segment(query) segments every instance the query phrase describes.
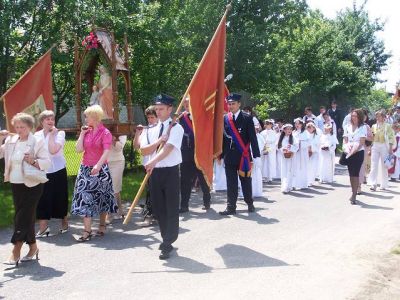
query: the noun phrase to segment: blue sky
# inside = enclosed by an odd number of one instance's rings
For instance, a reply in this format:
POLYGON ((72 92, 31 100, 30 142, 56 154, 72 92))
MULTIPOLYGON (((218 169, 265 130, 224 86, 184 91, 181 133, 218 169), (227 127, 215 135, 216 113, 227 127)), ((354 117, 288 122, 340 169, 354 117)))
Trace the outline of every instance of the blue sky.
MULTIPOLYGON (((387 70, 383 71, 379 78, 387 82, 378 85, 385 88, 389 92, 394 92, 395 88, 396 82, 400 81, 400 0, 368 0, 366 4, 366 8, 371 19, 379 18, 383 21, 385 21, 385 27, 384 32, 379 33, 378 37, 384 41, 387 52, 391 53, 392 55, 388 62, 387 70)), ((337 12, 347 7, 352 7, 354 1, 358 7, 365 1, 343 0, 306 0, 309 6, 314 9, 319 9, 327 18, 334 18, 337 12)))

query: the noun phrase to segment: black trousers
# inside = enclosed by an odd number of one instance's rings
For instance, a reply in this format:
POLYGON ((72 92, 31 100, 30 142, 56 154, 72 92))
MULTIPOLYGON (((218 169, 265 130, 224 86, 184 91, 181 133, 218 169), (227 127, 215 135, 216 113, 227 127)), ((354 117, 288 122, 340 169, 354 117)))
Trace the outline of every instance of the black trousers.
POLYGON ((210 205, 211 196, 210 193, 210 189, 205 179, 203 174, 197 167, 194 161, 190 161, 188 162, 182 162, 180 166, 181 180, 181 208, 188 208, 191 192, 195 179, 198 178, 199 180, 200 186, 203 193, 203 205, 210 205))
POLYGON ((13 235, 11 239, 11 243, 15 244, 17 242, 25 242, 28 244, 33 244, 36 242, 35 235, 35 221, 36 217, 35 215, 38 202, 43 192, 43 184, 40 184, 33 187, 28 187, 23 184, 11 184, 12 189, 13 199, 15 211, 14 222, 14 231, 13 235))
MULTIPOLYGON (((225 165, 225 170, 227 182, 227 191, 228 201, 227 206, 228 210, 236 210, 236 204, 238 196, 238 172, 239 166, 235 165, 225 165)), ((252 177, 245 177, 239 176, 241 184, 244 200, 248 205, 253 203, 252 194, 252 177)))
POLYGON ((176 166, 163 168, 154 168, 150 177, 150 194, 153 213, 158 222, 164 246, 170 245, 177 240, 179 231, 179 168, 177 164, 176 166))

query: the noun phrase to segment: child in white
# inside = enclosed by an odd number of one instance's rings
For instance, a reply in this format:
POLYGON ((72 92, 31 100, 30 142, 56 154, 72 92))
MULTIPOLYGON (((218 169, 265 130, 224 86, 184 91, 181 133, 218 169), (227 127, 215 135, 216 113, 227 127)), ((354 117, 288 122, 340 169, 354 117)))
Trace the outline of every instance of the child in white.
MULTIPOLYGON (((256 164, 252 164, 252 175, 251 173, 252 181, 252 196, 255 197, 262 197, 263 195, 262 171, 262 166, 256 166, 256 164)), ((261 126, 257 125, 255 127, 256 131, 256 135, 258 143, 259 149, 263 149, 265 145, 265 141, 261 134, 259 133, 260 131, 260 127, 261 126)))
POLYGON ((319 177, 319 164, 320 156, 319 158, 320 146, 320 140, 321 134, 319 134, 320 130, 316 131, 318 130, 313 122, 309 122, 306 126, 307 131, 309 135, 310 139, 311 152, 309 152, 309 157, 310 163, 308 169, 308 173, 307 175, 309 183, 309 187, 313 185, 316 178, 319 177))
POLYGON ((394 179, 399 179, 400 173, 400 124, 397 124, 393 126, 393 128, 395 132, 395 143, 393 147, 393 154, 394 154, 396 158, 395 165, 395 169, 393 174, 391 174, 391 178, 394 179))
POLYGON ((278 144, 278 148, 279 154, 278 159, 280 160, 281 172, 281 190, 284 194, 289 192, 293 189, 293 185, 294 159, 294 153, 296 153, 298 149, 298 142, 296 138, 292 135, 292 131, 293 127, 291 124, 285 124, 282 128, 283 130, 279 138, 278 144))
POLYGON ((294 170, 293 174, 294 178, 293 185, 295 189, 304 189, 308 188, 309 181, 307 176, 308 172, 307 169, 309 166, 310 161, 309 156, 309 152, 311 152, 311 148, 309 134, 305 130, 305 126, 301 117, 294 120, 296 129, 293 133, 293 136, 297 139, 299 144, 298 149, 294 156, 294 170))
POLYGON ((338 141, 335 135, 333 134, 332 125, 328 123, 324 125, 324 132, 320 140, 320 162, 319 169, 320 179, 321 183, 333 183, 335 164, 335 151, 338 141))
POLYGON ((273 120, 270 119, 265 121, 265 129, 259 134, 263 137, 265 141, 265 145, 262 152, 262 176, 267 182, 271 182, 276 176, 276 168, 277 170, 276 161, 276 145, 278 137, 276 133, 272 128, 273 124, 273 120))
POLYGON ((226 175, 225 173, 224 160, 222 159, 215 159, 214 162, 214 174, 213 187, 215 191, 226 191, 227 189, 226 175))
POLYGON ((281 128, 278 126, 280 125, 276 125, 275 124, 274 129, 276 136, 276 149, 275 153, 276 159, 276 177, 277 179, 281 179, 281 163, 279 151, 278 152, 277 145, 278 141, 281 134, 281 128))

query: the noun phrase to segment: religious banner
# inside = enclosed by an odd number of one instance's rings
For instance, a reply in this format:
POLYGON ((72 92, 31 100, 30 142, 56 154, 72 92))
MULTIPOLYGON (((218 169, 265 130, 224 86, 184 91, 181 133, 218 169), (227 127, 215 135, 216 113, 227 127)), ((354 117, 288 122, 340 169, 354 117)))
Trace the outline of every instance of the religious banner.
POLYGON ((9 131, 13 131, 13 127, 11 124, 11 120, 14 115, 20 112, 24 112, 33 116, 36 121, 36 125, 38 125, 37 120, 38 117, 41 112, 47 109, 53 110, 53 95, 52 86, 51 63, 51 48, 47 53, 42 56, 29 70, 24 73, 21 77, 1 98, 3 102, 6 119, 7 128, 9 131))
POLYGON ((186 93, 190 100, 190 109, 192 117, 195 145, 195 161, 198 168, 202 171, 209 186, 211 186, 213 179, 213 159, 222 152, 223 117, 224 113, 225 93, 225 85, 224 81, 225 63, 226 33, 226 18, 227 12, 225 12, 215 33, 193 77, 186 93))

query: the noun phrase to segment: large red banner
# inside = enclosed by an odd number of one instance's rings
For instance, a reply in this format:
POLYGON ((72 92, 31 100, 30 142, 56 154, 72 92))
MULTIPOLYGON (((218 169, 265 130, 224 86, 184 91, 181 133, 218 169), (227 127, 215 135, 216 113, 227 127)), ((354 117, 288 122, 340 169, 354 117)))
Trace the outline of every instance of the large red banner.
POLYGON ((223 117, 224 111, 225 87, 224 81, 225 63, 226 33, 226 13, 225 13, 209 45, 189 86, 187 95, 190 97, 190 107, 193 124, 195 143, 195 161, 198 168, 202 171, 209 186, 211 186, 213 179, 213 159, 222 152, 223 117))
POLYGON ((24 112, 30 114, 37 120, 38 115, 43 111, 47 109, 53 109, 53 95, 52 86, 51 63, 51 52, 50 50, 45 54, 2 96, 7 124, 7 129, 10 131, 14 131, 10 121, 14 115, 20 112, 24 112))

